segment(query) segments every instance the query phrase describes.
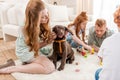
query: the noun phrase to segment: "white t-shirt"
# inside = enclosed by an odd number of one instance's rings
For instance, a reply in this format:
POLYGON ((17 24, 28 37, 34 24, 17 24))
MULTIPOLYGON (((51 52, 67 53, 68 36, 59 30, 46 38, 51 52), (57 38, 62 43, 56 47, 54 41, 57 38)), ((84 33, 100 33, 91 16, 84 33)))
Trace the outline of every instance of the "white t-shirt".
POLYGON ((103 58, 103 67, 102 71, 101 71, 99 76, 99 80, 120 80, 120 32, 119 32, 115 34, 114 34, 110 37, 106 38, 103 42, 98 53, 98 57, 99 56, 103 58))

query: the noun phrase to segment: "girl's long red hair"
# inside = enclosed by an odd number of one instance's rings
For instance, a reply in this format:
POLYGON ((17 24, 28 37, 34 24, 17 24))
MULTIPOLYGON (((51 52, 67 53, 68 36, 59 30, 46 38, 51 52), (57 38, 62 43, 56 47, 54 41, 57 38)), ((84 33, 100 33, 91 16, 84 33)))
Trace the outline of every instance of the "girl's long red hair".
POLYGON ((25 25, 23 29, 23 33, 25 38, 25 42, 27 45, 28 47, 29 45, 30 50, 28 51, 32 51, 36 53, 37 54, 38 54, 39 44, 39 39, 40 27, 39 28, 40 24, 39 20, 40 22, 39 18, 40 16, 39 15, 41 11, 45 8, 43 2, 40 0, 30 0, 26 8, 26 9, 25 13, 26 17, 25 25))
MULTIPOLYGON (((75 33, 78 38, 81 39, 79 35, 79 33, 81 29, 81 28, 80 24, 85 21, 88 21, 88 15, 87 17, 86 12, 81 12, 75 19, 73 23, 69 24, 68 27, 75 26, 76 28, 75 29, 75 33)), ((85 35, 85 32, 86 31, 82 32, 82 40, 85 41, 84 39, 85 35)))
POLYGON ((40 26, 40 34, 39 35, 40 39, 42 39, 44 41, 49 42, 49 37, 51 33, 51 30, 49 24, 49 13, 47 11, 48 17, 47 15, 48 20, 47 23, 41 23, 40 26))

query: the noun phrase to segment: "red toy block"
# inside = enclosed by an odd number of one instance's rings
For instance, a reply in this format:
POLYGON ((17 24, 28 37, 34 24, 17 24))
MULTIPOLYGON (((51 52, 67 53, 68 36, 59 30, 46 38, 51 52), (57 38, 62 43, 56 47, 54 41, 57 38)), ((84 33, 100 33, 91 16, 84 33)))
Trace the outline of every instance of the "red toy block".
POLYGON ((85 56, 87 54, 85 52, 81 52, 82 56, 85 56))

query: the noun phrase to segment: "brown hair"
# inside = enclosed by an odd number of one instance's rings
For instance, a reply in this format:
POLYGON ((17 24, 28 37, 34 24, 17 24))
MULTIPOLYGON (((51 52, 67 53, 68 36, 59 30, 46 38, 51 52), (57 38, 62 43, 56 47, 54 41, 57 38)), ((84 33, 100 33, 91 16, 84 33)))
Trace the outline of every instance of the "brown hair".
POLYGON ((39 25, 40 27, 40 21, 39 23, 40 20, 39 19, 40 15, 39 17, 40 11, 41 11, 45 8, 43 2, 40 0, 30 0, 28 4, 27 5, 25 13, 26 14, 26 18, 25 25, 23 29, 23 31, 25 38, 25 43, 30 47, 30 51, 34 51, 36 55, 37 53, 38 55, 39 43, 39 37, 40 29, 39 25))
MULTIPOLYGON (((69 24, 68 27, 70 27, 74 25, 76 27, 75 32, 76 36, 80 39, 79 33, 81 29, 81 28, 80 24, 85 21, 88 21, 88 15, 87 17, 86 12, 81 12, 75 19, 73 23, 69 24)), ((85 31, 83 32, 82 33, 82 40, 85 41, 84 39, 85 35, 85 31)))
POLYGON ((95 25, 97 25, 99 27, 103 27, 103 25, 106 25, 106 20, 102 19, 97 19, 95 23, 95 25))
POLYGON ((40 26, 40 34, 39 35, 40 39, 42 39, 44 41, 49 42, 49 38, 51 31, 49 24, 49 14, 47 10, 46 9, 48 16, 47 15, 48 20, 47 23, 41 23, 40 26))

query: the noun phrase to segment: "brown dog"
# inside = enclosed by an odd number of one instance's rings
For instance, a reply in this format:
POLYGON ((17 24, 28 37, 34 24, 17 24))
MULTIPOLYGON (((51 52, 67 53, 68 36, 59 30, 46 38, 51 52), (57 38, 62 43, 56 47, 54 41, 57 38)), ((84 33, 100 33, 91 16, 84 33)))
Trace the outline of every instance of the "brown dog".
POLYGON ((64 67, 66 63, 70 63, 71 64, 74 60, 74 53, 71 47, 67 41, 66 40, 66 36, 65 38, 66 32, 70 32, 69 31, 65 26, 59 25, 55 25, 57 26, 53 27, 53 32, 55 32, 56 36, 56 37, 53 43, 53 50, 52 59, 55 66, 55 68, 57 68, 57 64, 56 66, 58 60, 62 59, 61 60, 61 64, 59 68, 58 69, 59 71, 64 69, 64 67))

